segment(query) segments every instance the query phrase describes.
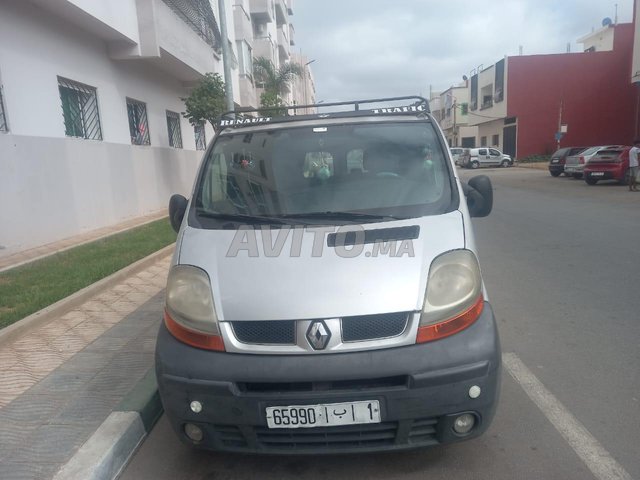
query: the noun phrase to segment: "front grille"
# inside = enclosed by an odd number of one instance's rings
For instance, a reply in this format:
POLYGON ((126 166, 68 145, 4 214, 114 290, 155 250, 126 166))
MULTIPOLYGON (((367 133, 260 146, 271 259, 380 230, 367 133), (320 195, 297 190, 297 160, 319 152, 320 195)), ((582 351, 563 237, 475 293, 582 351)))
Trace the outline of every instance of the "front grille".
POLYGON ((217 425, 213 427, 213 431, 218 441, 227 447, 234 448, 240 448, 247 447, 247 442, 244 436, 238 427, 233 425, 217 425))
POLYGON ((408 388, 409 376, 400 376, 379 378, 346 380, 319 382, 241 382, 236 384, 240 391, 250 393, 265 393, 269 394, 290 393, 317 391, 354 390, 360 391, 365 390, 376 390, 403 387, 408 388))
POLYGON ((270 429, 262 427, 255 428, 257 440, 263 447, 271 449, 292 449, 296 450, 325 448, 374 447, 393 445, 396 439, 398 422, 388 422, 385 423, 323 428, 301 429, 270 429))
POLYGON ((245 321, 239 322, 231 322, 236 337, 240 342, 250 344, 259 344, 288 345, 295 344, 296 338, 295 321, 245 321))
POLYGON ((426 446, 439 444, 437 433, 438 427, 438 418, 422 418, 413 420, 409 419, 372 424, 292 429, 270 429, 264 426, 211 425, 208 431, 213 433, 217 444, 222 448, 238 451, 284 451, 288 450, 297 452, 326 451, 354 448, 375 448, 391 446, 426 446))
POLYGON ((409 443, 414 444, 424 444, 437 443, 436 435, 437 431, 437 419, 433 418, 427 418, 423 419, 417 419, 413 421, 409 435, 409 443))
POLYGON ((342 318, 342 337, 344 342, 353 342, 393 337, 401 335, 405 330, 409 316, 407 312, 395 313, 371 315, 347 317, 342 318))

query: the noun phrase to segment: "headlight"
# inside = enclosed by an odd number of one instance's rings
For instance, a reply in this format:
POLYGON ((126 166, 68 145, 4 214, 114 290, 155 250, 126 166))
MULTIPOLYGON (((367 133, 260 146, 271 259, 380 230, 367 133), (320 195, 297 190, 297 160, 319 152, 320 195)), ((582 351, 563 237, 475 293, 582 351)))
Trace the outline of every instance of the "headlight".
POLYGON ((199 268, 187 265, 176 265, 170 270, 167 283, 166 296, 165 322, 169 331, 178 339, 195 347, 217 350, 224 350, 224 345, 221 337, 214 305, 210 281, 206 272, 199 268))
POLYGON ((479 316, 483 308, 482 282, 479 265, 473 252, 466 250, 455 250, 443 254, 436 258, 431 264, 428 277, 424 303, 417 338, 418 343, 435 340, 454 334, 472 324, 479 316))

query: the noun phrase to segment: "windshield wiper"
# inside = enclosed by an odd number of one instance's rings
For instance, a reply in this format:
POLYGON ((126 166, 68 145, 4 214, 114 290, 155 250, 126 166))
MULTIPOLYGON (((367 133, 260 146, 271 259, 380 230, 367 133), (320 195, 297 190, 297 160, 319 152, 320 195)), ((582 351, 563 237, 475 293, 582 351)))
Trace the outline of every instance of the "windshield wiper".
POLYGON ((404 220, 407 218, 390 215, 372 214, 346 211, 340 212, 326 211, 328 212, 316 212, 292 214, 287 214, 279 216, 280 218, 303 219, 323 219, 346 220, 404 220))
POLYGON ((226 213, 212 212, 196 209, 196 213, 201 216, 208 218, 233 221, 237 221, 249 224, 271 224, 284 225, 289 223, 280 218, 274 217, 256 215, 238 214, 230 214, 226 213))

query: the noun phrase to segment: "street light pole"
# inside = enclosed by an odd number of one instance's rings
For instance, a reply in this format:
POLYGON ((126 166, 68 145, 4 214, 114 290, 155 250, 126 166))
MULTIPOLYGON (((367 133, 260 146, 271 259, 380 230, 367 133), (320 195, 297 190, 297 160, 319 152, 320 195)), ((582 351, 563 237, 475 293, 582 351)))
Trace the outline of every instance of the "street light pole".
MULTIPOLYGON (((303 78, 304 100, 304 104, 308 106, 309 103, 307 95, 307 80, 306 76, 307 70, 309 65, 315 62, 315 59, 314 59, 304 64, 303 71, 303 78)), ((305 109, 305 114, 309 114, 308 108, 307 106, 305 109)))
POLYGON ((222 39, 222 47, 223 63, 227 110, 231 111, 235 110, 233 94, 233 82, 231 74, 231 50, 229 45, 227 27, 225 5, 225 0, 218 0, 220 23, 220 27, 222 39))

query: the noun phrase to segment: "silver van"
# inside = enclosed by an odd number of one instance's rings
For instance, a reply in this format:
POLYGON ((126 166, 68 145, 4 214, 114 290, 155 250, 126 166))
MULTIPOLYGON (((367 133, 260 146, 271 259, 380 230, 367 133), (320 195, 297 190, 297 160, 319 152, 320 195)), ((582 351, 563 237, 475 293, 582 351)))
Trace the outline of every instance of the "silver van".
POLYGON ((465 184, 458 177, 443 134, 422 97, 402 97, 389 99, 321 104, 322 113, 273 118, 266 116, 224 116, 205 155, 189 200, 177 194, 170 199, 170 219, 179 236, 167 283, 165 317, 157 338, 156 375, 164 410, 178 437, 194 447, 224 451, 287 454, 332 453, 396 450, 445 444, 474 438, 486 431, 494 416, 500 388, 501 352, 496 322, 480 273, 471 219, 488 215, 492 207, 492 186, 487 176, 477 176, 465 184))

